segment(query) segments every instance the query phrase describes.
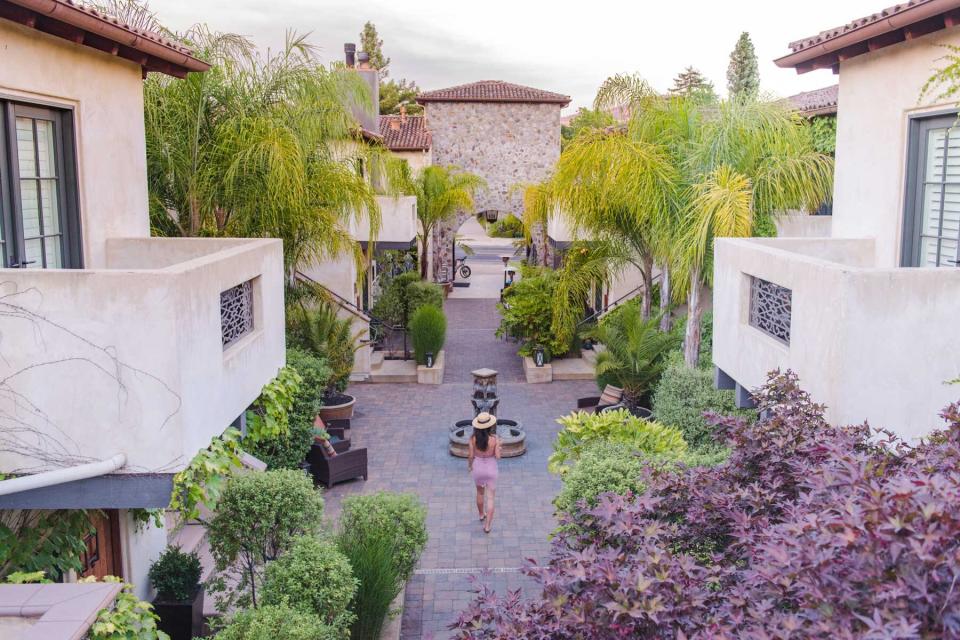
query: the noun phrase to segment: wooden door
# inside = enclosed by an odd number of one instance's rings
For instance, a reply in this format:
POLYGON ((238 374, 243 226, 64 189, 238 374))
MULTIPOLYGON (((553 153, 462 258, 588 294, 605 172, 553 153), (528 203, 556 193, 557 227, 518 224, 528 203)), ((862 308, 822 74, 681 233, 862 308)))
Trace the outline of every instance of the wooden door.
POLYGON ((85 538, 86 550, 81 559, 82 568, 81 577, 95 576, 99 579, 109 575, 122 577, 122 565, 120 552, 119 531, 119 516, 117 510, 105 510, 91 513, 91 521, 95 530, 85 538))

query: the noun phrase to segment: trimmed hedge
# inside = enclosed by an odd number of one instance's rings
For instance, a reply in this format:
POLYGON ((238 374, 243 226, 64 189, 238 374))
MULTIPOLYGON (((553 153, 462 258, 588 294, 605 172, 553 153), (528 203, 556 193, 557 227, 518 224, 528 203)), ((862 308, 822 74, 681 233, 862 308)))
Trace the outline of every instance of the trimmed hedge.
POLYGON ((375 494, 344 497, 339 525, 340 531, 351 537, 372 536, 374 532, 385 532, 389 539, 394 540, 394 561, 401 579, 405 581, 409 579, 427 542, 426 509, 414 494, 379 492, 375 494))
POLYGON ((644 488, 639 479, 647 462, 634 448, 622 443, 602 441, 595 441, 584 447, 578 462, 564 475, 562 489, 553 502, 559 512, 572 513, 583 500, 588 507, 595 507, 599 495, 606 492, 613 492, 621 495, 628 492, 639 493, 644 488))
POLYGON ((216 640, 342 640, 344 636, 342 630, 326 625, 315 615, 296 610, 284 605, 279 606, 264 606, 239 612, 216 635, 216 640))
POLYGON ((690 369, 684 364, 680 355, 675 353, 664 372, 653 396, 653 410, 655 418, 661 423, 673 426, 681 430, 686 441, 693 448, 712 448, 717 446, 714 436, 714 430, 704 418, 704 412, 712 412, 724 415, 738 415, 746 417, 755 415, 755 411, 739 410, 735 407, 734 392, 714 389, 712 372, 705 369, 690 369))
POLYGON ((433 282, 421 281, 417 281, 406 284, 405 291, 406 311, 408 319, 411 319, 419 308, 426 305, 431 305, 441 309, 443 308, 443 291, 441 286, 433 282))
POLYGON ((288 551, 266 567, 262 601, 265 605, 277 605, 286 604, 295 609, 317 615, 326 624, 339 629, 348 629, 355 616, 347 609, 356 592, 358 584, 347 558, 334 543, 308 534, 297 539, 288 551))

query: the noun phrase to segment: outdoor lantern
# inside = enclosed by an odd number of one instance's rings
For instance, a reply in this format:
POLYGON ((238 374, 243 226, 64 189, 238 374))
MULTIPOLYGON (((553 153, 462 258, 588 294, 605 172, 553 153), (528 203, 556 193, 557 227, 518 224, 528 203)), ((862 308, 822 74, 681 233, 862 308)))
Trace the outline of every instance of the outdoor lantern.
POLYGON ((502 259, 505 268, 506 268, 510 259, 510 255, 504 255, 506 256, 501 256, 501 261, 502 259))
POLYGON ((434 356, 433 352, 427 352, 426 355, 426 367, 428 368, 432 368, 433 366, 434 360, 434 356))
POLYGON ((534 353, 535 367, 544 367, 544 350, 542 346, 537 346, 534 353))

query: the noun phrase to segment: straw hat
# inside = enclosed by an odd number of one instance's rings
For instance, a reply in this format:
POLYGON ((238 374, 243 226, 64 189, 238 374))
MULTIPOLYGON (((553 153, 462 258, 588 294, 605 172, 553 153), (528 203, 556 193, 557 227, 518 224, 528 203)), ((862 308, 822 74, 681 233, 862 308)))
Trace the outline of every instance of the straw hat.
POLYGON ((472 422, 473 427, 476 429, 485 430, 495 426, 497 421, 496 417, 487 412, 481 412, 472 422))

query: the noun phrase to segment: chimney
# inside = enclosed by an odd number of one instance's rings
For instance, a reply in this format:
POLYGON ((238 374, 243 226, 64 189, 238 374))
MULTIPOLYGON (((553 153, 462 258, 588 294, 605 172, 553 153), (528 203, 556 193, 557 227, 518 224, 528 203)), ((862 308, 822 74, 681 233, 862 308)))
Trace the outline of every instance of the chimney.
POLYGON ((344 43, 345 61, 347 68, 355 68, 356 44, 352 43, 344 43))
POLYGON ((400 131, 401 127, 401 119, 395 118, 390 118, 389 126, 391 130, 396 131, 400 131))
POLYGON ((366 52, 356 52, 357 71, 367 84, 372 101, 374 113, 371 115, 360 110, 354 113, 365 129, 375 132, 379 131, 378 117, 379 103, 379 72, 369 63, 369 54, 366 52))
POLYGON ((400 108, 400 122, 404 124, 406 123, 407 119, 406 105, 401 103, 400 108))

